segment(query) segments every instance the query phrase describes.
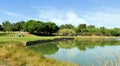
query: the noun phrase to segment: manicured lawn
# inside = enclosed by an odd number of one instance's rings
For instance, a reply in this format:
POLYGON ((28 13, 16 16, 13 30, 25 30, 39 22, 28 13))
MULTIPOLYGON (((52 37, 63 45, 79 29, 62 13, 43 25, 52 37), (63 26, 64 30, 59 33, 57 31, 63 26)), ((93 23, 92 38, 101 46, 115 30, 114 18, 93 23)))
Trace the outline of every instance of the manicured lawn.
POLYGON ((0 44, 9 44, 7 43, 12 44, 21 44, 19 43, 24 44, 26 44, 24 43, 28 41, 41 40, 52 39, 56 38, 60 38, 60 36, 37 36, 30 34, 26 33, 22 33, 24 34, 24 37, 14 36, 16 35, 20 32, 16 32, 13 34, 7 34, 5 37, 2 33, 2 36, 0 36, 0 44))

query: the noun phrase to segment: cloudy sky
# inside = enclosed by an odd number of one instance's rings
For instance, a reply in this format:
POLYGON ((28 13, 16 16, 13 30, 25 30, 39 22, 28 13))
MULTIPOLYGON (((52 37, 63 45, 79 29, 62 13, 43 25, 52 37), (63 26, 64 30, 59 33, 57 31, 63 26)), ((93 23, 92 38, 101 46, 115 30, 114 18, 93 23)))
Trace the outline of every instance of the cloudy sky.
POLYGON ((76 26, 81 23, 84 23, 90 25, 90 24, 95 25, 98 27, 103 26, 110 28, 113 27, 120 27, 120 0, 0 0, 0 23, 1 23, 6 20, 9 20, 11 22, 15 23, 15 22, 24 20, 25 21, 32 19, 44 21, 49 21, 54 22, 58 25, 65 24, 72 24, 76 26))

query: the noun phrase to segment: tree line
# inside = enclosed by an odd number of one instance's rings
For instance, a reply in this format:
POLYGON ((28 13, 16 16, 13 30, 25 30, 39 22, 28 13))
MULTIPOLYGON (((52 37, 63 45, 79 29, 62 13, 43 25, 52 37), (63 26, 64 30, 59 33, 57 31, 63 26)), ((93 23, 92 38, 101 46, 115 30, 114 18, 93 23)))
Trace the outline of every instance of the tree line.
POLYGON ((2 22, 2 24, 0 26, 0 31, 4 31, 6 33, 14 33, 14 31, 24 31, 28 32, 32 34, 43 35, 57 35, 66 36, 70 36, 83 35, 81 36, 85 35, 92 36, 90 35, 105 36, 120 36, 120 28, 114 28, 110 29, 103 27, 97 27, 94 25, 78 24, 78 25, 76 28, 74 25, 70 24, 63 24, 59 26, 52 22, 46 22, 35 20, 30 20, 26 21, 21 21, 14 23, 9 22, 11 21, 6 21, 2 22))
POLYGON ((62 35, 78 35, 87 36, 85 35, 90 36, 94 35, 99 36, 120 36, 120 28, 113 28, 109 29, 104 27, 97 27, 94 25, 92 25, 80 24, 76 27, 72 26, 74 25, 68 24, 63 24, 65 25, 60 25, 59 29, 60 27, 59 34, 62 35))

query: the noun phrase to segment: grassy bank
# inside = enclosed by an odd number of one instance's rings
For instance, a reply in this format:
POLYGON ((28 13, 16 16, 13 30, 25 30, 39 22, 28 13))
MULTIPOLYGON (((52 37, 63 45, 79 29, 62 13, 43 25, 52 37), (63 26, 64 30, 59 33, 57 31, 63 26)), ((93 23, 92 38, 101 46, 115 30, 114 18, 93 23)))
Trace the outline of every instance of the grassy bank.
POLYGON ((39 36, 41 37, 25 33, 23 34, 26 36, 22 37, 14 36, 14 34, 10 34, 4 35, 3 33, 1 37, 0 35, 0 66, 77 66, 77 64, 76 64, 65 62, 60 61, 49 58, 46 58, 41 55, 27 49, 27 46, 26 48, 25 44, 27 41, 42 40, 52 39, 57 38, 61 38, 58 36, 39 36))
POLYGON ((74 38, 120 38, 119 36, 115 37, 117 36, 77 36, 74 38))
POLYGON ((112 36, 78 36, 74 37, 75 39, 76 40, 90 40, 94 41, 101 40, 109 39, 120 38, 118 35, 118 37, 112 36))
MULTIPOLYGON (((62 37, 71 38, 69 37, 77 39, 82 39, 87 38, 87 39, 91 38, 89 39, 94 38, 118 38, 120 37, 110 36, 38 36, 29 34, 25 32, 23 32, 21 33, 25 36, 24 37, 14 36, 19 34, 19 32, 17 32, 13 33, 15 34, 6 34, 2 33, 2 35, 0 31, 0 41, 13 41, 23 42, 23 43, 27 41, 41 40, 44 40, 58 38, 64 38, 62 37)), ((0 43, 1 45, 1 42, 0 43)))
POLYGON ((11 44, 7 45, 7 44, 3 46, 0 48, 0 58, 3 59, 4 59, 4 64, 0 64, 2 65, 13 66, 78 66, 75 64, 64 62, 59 61, 52 59, 43 57, 42 55, 38 54, 35 53, 27 49, 27 47, 19 44, 11 44))

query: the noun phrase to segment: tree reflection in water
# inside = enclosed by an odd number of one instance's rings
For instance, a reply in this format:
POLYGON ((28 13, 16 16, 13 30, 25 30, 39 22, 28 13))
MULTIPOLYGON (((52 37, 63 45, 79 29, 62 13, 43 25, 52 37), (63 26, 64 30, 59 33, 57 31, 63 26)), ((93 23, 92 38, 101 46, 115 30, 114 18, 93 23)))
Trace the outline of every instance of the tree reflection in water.
POLYGON ((49 43, 51 44, 41 44, 30 46, 27 48, 41 54, 46 55, 48 55, 56 53, 59 49, 55 44, 49 43))
POLYGON ((72 40, 73 41, 69 40, 67 41, 62 41, 54 42, 46 43, 35 45, 30 46, 27 48, 36 52, 44 55, 48 55, 56 53, 59 49, 60 48, 70 49, 75 47, 79 49, 81 51, 85 51, 87 48, 92 49, 93 49, 97 46, 102 47, 107 46, 111 46, 120 45, 120 42, 115 40, 111 40, 113 41, 109 40, 105 41, 107 40, 98 40, 100 41, 96 40, 82 40, 78 41, 72 40))

